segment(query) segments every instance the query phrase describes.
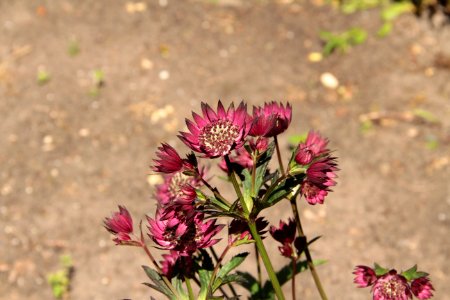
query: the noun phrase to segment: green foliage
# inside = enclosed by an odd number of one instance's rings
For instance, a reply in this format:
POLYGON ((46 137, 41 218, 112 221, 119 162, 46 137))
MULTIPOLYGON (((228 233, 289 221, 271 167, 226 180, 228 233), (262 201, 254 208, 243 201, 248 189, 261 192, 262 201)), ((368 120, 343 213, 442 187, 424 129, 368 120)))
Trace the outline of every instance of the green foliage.
POLYGON ((50 285, 52 289, 53 296, 57 299, 61 299, 68 294, 70 287, 70 283, 71 275, 73 271, 73 264, 72 259, 70 255, 62 255, 60 258, 61 269, 53 273, 47 274, 47 280, 50 285))
MULTIPOLYGON (((272 284, 268 279, 261 287, 258 283, 257 279, 253 277, 250 273, 246 272, 237 272, 242 278, 246 279, 242 282, 237 282, 242 286, 249 291, 251 295, 250 299, 269 300, 275 299, 275 293, 272 284)), ((293 272, 291 263, 288 263, 276 273, 276 275, 279 281, 280 285, 282 285, 289 281, 293 277, 293 272)), ((308 269, 307 261, 305 260, 303 261, 298 261, 296 264, 296 274, 304 271, 308 269)), ((316 266, 322 265, 327 261, 323 260, 314 260, 313 263, 316 266)))
POLYGON ((45 70, 41 69, 42 70, 38 70, 37 77, 37 82, 39 85, 43 85, 49 82, 51 78, 49 73, 45 70))
POLYGON ((425 272, 417 271, 417 265, 414 265, 414 266, 407 270, 402 272, 401 275, 403 276, 409 281, 415 280, 415 279, 428 276, 429 274, 425 272))
POLYGON ((343 13, 350 14, 359 11, 364 10, 371 9, 379 6, 382 1, 383 0, 347 0, 341 2, 341 9, 343 13))
POLYGON ((165 295, 170 299, 176 299, 176 297, 166 284, 159 273, 156 271, 147 266, 142 266, 145 272, 149 278, 150 278, 153 283, 143 283, 146 285, 160 292, 165 295))
POLYGON ((323 50, 323 55, 328 56, 333 52, 337 50, 342 51, 340 52, 345 52, 352 46, 364 43, 367 37, 367 33, 363 28, 354 27, 340 34, 336 34, 326 31, 320 32, 320 37, 325 43, 323 50))
POLYGON ((375 263, 374 264, 374 268, 376 275, 377 276, 381 276, 389 272, 389 270, 380 266, 379 264, 375 263))
POLYGON ((69 44, 67 49, 67 53, 72 57, 73 57, 79 54, 80 50, 80 48, 78 42, 75 40, 71 40, 69 44))

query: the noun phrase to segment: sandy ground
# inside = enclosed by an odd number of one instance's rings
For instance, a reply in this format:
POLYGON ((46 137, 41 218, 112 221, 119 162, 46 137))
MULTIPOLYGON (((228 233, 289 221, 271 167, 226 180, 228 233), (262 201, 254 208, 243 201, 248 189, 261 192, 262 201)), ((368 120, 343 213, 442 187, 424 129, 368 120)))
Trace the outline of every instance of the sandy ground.
MULTIPOLYGON (((184 126, 183 120, 204 101, 214 104, 221 98, 226 104, 244 99, 252 106, 271 100, 290 101, 294 108, 294 119, 282 143, 286 146, 286 137, 314 128, 329 137, 339 159, 339 184, 323 206, 301 206, 307 236, 324 236, 313 247, 313 257, 329 260, 319 270, 330 299, 370 299, 369 291, 354 288, 352 272, 354 265, 377 263, 405 270, 417 262, 420 269, 429 272, 436 289, 436 299, 450 299, 450 176, 450 63, 450 27, 433 26, 427 21, 404 15, 396 21, 393 33, 382 40, 374 35, 381 24, 378 9, 347 16, 318 1, 167 1, 146 1, 145 8, 122 1, 19 1, 0 1, 0 110, 1 114, 0 185, 0 299, 52 299, 51 289, 46 281, 46 275, 59 269, 59 255, 71 254, 75 270, 71 283, 70 299, 148 299, 153 292, 141 284, 146 278, 140 266, 148 263, 144 254, 125 247, 115 247, 102 226, 102 219, 120 204, 127 205, 137 220, 154 211, 153 188, 148 182, 149 165, 158 143, 168 141, 182 152, 187 150, 175 136, 184 126), (346 54, 336 53, 318 63, 308 62, 308 54, 323 47, 317 35, 320 30, 342 31, 359 25, 369 31, 369 39, 346 54), (323 72, 330 72, 339 79, 340 89, 326 89, 319 80, 323 72), (361 120, 370 113, 377 119, 372 128, 363 129, 361 120), (104 84, 98 87, 91 75, 101 69, 104 84), (420 110, 428 112, 435 118, 410 118, 420 110), (38 84, 36 76, 49 74, 38 84)), ((298 278, 298 294, 300 299, 319 299, 309 274, 303 273, 298 278)), ((270 213, 272 223, 289 216, 289 209, 281 204, 270 213)), ((286 263, 272 242, 269 248, 278 265, 286 263)), ((255 262, 248 260, 242 269, 253 270, 255 262)))

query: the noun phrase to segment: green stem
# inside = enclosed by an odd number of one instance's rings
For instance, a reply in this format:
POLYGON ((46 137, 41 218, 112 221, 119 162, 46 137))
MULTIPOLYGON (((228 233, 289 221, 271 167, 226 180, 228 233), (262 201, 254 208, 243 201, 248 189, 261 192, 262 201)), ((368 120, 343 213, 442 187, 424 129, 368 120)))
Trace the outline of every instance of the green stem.
POLYGON ((280 149, 278 141, 277 136, 274 136, 274 140, 276 148, 277 155, 280 169, 282 175, 285 175, 285 171, 282 160, 281 155, 280 149))
POLYGON ((190 281, 190 279, 186 276, 184 276, 187 289, 188 289, 189 299, 190 300, 195 300, 194 295, 190 281))
POLYGON ((201 180, 204 185, 213 193, 215 197, 223 203, 227 208, 228 210, 231 205, 220 193, 217 188, 213 187, 202 177, 200 177, 201 180))
POLYGON ((262 284, 262 274, 261 269, 260 258, 257 246, 254 244, 256 256, 257 269, 258 281, 259 286, 263 285, 262 284))
MULTIPOLYGON (((312 257, 310 253, 306 237, 302 228, 300 217, 297 206, 296 199, 297 194, 294 195, 294 196, 290 198, 291 207, 296 221, 297 228, 299 235, 299 236, 304 237, 306 241, 306 245, 304 250, 307 261, 307 263, 313 277, 315 284, 320 295, 322 300, 328 300, 327 296, 324 289, 322 285, 319 277, 314 265, 312 257)), ((295 272, 294 275, 295 277, 295 272)))
POLYGON ((292 260, 292 267, 293 273, 291 281, 292 281, 291 290, 292 288, 292 300, 296 300, 296 288, 295 284, 296 266, 296 258, 293 257, 292 260))
POLYGON ((246 204, 241 190, 238 182, 237 181, 236 175, 232 167, 232 165, 228 155, 225 155, 224 158, 227 166, 229 179, 230 179, 240 202, 243 210, 246 216, 250 215, 249 214, 249 211, 246 204))
MULTIPOLYGON (((219 258, 214 248, 214 246, 213 246, 209 248, 217 264, 218 262, 219 264, 219 258)), ((231 283, 229 283, 227 284, 232 293, 234 297, 237 297, 238 295, 236 291, 231 283)), ((225 291, 224 291, 222 287, 219 288, 223 294, 225 298, 226 299, 230 298, 229 297, 225 291)), ((221 265, 220 267, 222 267, 221 265)))
POLYGON ((276 295, 279 300, 284 300, 285 298, 278 280, 267 252, 260 236, 257 230, 255 222, 249 219, 248 225, 251 232, 252 236, 256 243, 256 245, 263 261, 267 272, 274 289, 276 295))
POLYGON ((224 250, 220 257, 217 261, 216 265, 211 276, 209 284, 208 283, 207 295, 211 295, 211 297, 213 292, 212 290, 212 286, 215 280, 215 278, 221 266, 221 263, 225 256, 227 252, 231 249, 232 245, 230 244, 228 244, 226 248, 224 250))

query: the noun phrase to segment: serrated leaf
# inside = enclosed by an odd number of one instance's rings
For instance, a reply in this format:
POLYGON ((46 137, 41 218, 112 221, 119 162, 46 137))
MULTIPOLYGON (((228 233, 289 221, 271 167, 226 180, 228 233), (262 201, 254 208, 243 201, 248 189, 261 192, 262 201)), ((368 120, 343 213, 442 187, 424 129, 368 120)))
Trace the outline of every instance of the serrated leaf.
POLYGON ((377 276, 381 276, 389 272, 389 269, 384 268, 379 265, 380 264, 374 263, 374 267, 375 273, 377 276))
POLYGON ((231 274, 227 275, 222 278, 217 278, 212 288, 213 293, 220 287, 224 285, 236 282, 236 283, 245 281, 245 278, 242 276, 238 274, 231 274))
POLYGON ((415 279, 428 276, 429 274, 425 272, 417 271, 417 265, 414 265, 414 266, 407 270, 402 272, 401 275, 402 275, 409 281, 411 281, 415 279))
POLYGON ((257 279, 247 272, 243 272, 237 271, 236 273, 244 279, 243 281, 239 281, 238 284, 239 284, 251 293, 251 295, 255 295, 260 293, 261 287, 258 282, 257 279))
POLYGON ((217 277, 223 278, 225 276, 231 271, 240 265, 245 259, 249 254, 249 252, 244 252, 234 256, 231 260, 222 266, 217 274, 217 277))
POLYGON ((147 275, 152 281, 155 285, 151 284, 144 283, 144 284, 152 287, 159 291, 165 295, 169 298, 174 298, 175 296, 172 292, 167 286, 163 280, 160 274, 156 271, 147 266, 142 266, 144 270, 147 275))

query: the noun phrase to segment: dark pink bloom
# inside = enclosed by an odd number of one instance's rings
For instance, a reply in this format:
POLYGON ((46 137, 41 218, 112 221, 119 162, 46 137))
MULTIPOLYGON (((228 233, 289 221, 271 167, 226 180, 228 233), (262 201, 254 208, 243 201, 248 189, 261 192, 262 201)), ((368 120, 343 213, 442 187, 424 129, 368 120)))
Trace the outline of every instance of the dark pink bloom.
POLYGON ((262 137, 258 137, 258 138, 249 140, 249 145, 252 150, 253 151, 257 151, 255 152, 261 153, 265 152, 267 149, 269 144, 269 140, 266 138, 262 137))
MULTIPOLYGON (((234 150, 233 154, 229 158, 234 170, 237 171, 247 168, 252 168, 253 166, 253 160, 251 156, 244 147, 234 150)), ((228 167, 227 167, 225 159, 223 158, 219 164, 219 166, 223 171, 228 173, 228 167)))
POLYGON ((418 298, 422 300, 425 299, 429 299, 434 296, 433 295, 434 288, 431 283, 431 282, 428 277, 421 277, 412 281, 411 286, 412 293, 418 298))
POLYGON ((154 159, 155 164, 152 168, 153 171, 163 173, 172 173, 180 171, 189 170, 191 171, 195 169, 191 162, 187 159, 182 159, 176 150, 168 144, 164 143, 158 149, 156 155, 160 159, 154 159))
POLYGON ((206 103, 201 104, 203 117, 195 113, 192 113, 195 123, 189 120, 185 121, 190 132, 180 132, 179 138, 189 147, 194 151, 202 153, 207 157, 212 158, 227 155, 234 149, 240 148, 243 144, 250 128, 251 124, 247 123, 247 106, 242 101, 236 110, 232 103, 226 112, 221 102, 219 100, 217 109, 217 113, 206 103))
POLYGON ((412 299, 412 296, 410 288, 407 282, 406 278, 398 274, 396 270, 392 270, 387 273, 379 277, 374 284, 372 288, 373 296, 373 300, 405 300, 412 299))
POLYGON ((377 279, 377 277, 375 271, 371 268, 367 266, 359 265, 355 267, 355 272, 354 270, 353 274, 356 275, 354 281, 360 288, 371 286, 377 279))
POLYGON ((272 137, 278 135, 283 132, 287 129, 291 121, 292 117, 292 109, 291 104, 287 103, 286 107, 282 104, 273 101, 269 103, 265 103, 263 107, 253 107, 253 117, 252 126, 249 135, 253 136, 257 136, 272 137))
POLYGON ((296 233, 296 224, 293 219, 289 219, 288 223, 281 221, 279 223, 279 228, 272 226, 270 228, 270 233, 274 239, 283 244, 279 248, 282 255, 288 257, 292 257, 293 253, 294 253, 292 245, 295 239, 296 233))
POLYGON ((295 160, 298 164, 305 165, 310 163, 316 158, 320 155, 329 152, 327 148, 328 143, 328 139, 322 137, 317 133, 313 131, 310 131, 304 143, 300 143, 297 148, 295 156, 295 160))
POLYGON ((119 212, 114 212, 110 218, 105 218, 104 223, 105 228, 112 234, 116 236, 113 240, 116 244, 135 244, 130 235, 133 231, 133 222, 130 214, 127 209, 123 206, 119 206, 119 212))
POLYGON ((204 222, 204 215, 199 213, 188 218, 175 214, 170 218, 162 218, 162 213, 158 210, 154 219, 147 217, 149 225, 148 227, 150 232, 149 236, 153 239, 153 241, 164 249, 180 251, 182 253, 192 253, 201 248, 206 248, 215 244, 220 240, 212 238, 223 228, 223 225, 216 225, 216 219, 210 219, 204 222))
POLYGON ((301 186, 301 194, 305 196, 306 200, 311 204, 314 205, 318 203, 323 204, 325 198, 330 190, 330 187, 336 185, 335 178, 337 177, 335 173, 338 170, 336 162, 336 158, 328 156, 325 157, 313 162, 309 167, 306 172, 306 177, 301 186))
MULTIPOLYGON (((177 199, 181 197, 186 197, 186 186, 198 187, 202 184, 199 178, 186 175, 181 172, 176 172, 174 173, 164 175, 164 183, 156 186, 156 193, 155 195, 159 205, 164 206, 171 204, 177 199)), ((204 171, 202 169, 200 172, 200 176, 203 176, 204 171)))
POLYGON ((163 260, 161 261, 160 262, 163 275, 167 277, 169 280, 173 278, 176 266, 177 261, 179 257, 179 252, 175 251, 171 250, 173 251, 170 251, 170 254, 163 254, 162 256, 163 260))

